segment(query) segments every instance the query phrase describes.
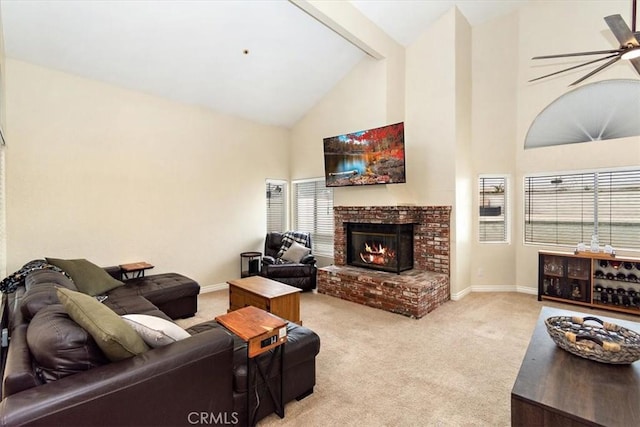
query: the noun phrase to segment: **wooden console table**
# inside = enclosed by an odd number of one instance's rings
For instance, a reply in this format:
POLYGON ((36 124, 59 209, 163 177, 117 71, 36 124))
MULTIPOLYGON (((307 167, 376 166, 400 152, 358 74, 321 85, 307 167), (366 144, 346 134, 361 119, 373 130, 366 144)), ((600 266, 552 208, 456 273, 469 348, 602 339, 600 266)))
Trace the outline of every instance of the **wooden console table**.
POLYGON ((229 289, 229 311, 237 310, 246 306, 253 306, 259 308, 282 318, 301 325, 300 312, 300 295, 301 289, 291 286, 260 276, 251 276, 244 278, 228 281, 229 289))
MULTIPOLYGON (((549 336, 544 321, 547 317, 558 316, 589 316, 586 314, 547 307, 543 307, 538 320, 511 394, 511 420, 513 426, 640 426, 640 361, 627 365, 615 365, 600 363, 576 356, 559 348, 549 336)), ((606 317, 596 316, 601 319, 640 332, 640 324, 606 317)))
POLYGON ((280 373, 284 372, 284 345, 287 341, 287 322, 276 316, 254 307, 248 306, 241 309, 218 316, 214 319, 247 343, 247 421, 251 427, 255 425, 255 416, 257 408, 260 404, 259 400, 254 405, 252 398, 255 392, 257 396, 257 383, 256 374, 252 375, 253 365, 261 377, 262 381, 267 389, 275 407, 275 411, 282 419, 286 415, 283 400, 283 377, 281 373, 277 396, 271 386, 272 370, 274 366, 274 358, 278 358, 280 363, 280 373), (274 349, 266 371, 263 370, 260 364, 256 362, 255 357, 273 349, 274 349))

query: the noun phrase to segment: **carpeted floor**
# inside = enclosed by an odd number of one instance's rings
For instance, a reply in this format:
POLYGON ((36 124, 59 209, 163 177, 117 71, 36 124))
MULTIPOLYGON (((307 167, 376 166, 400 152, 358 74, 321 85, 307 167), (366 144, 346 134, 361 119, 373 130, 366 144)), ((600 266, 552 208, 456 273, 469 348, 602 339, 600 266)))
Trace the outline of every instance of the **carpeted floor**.
MULTIPOLYGON (((510 426, 510 393, 541 307, 545 305, 585 312, 581 307, 537 301, 536 296, 514 293, 472 293, 461 300, 448 302, 421 319, 417 320, 316 293, 302 293, 301 298, 301 317, 304 325, 315 331, 321 337, 321 349, 316 361, 317 376, 315 392, 304 400, 287 403, 284 420, 273 414, 261 421, 259 426, 510 426)), ((226 312, 228 305, 227 290, 200 295, 199 301, 200 310, 194 318, 178 321, 183 326, 188 326, 226 312)), ((638 321, 637 317, 589 309, 589 313, 638 321)))

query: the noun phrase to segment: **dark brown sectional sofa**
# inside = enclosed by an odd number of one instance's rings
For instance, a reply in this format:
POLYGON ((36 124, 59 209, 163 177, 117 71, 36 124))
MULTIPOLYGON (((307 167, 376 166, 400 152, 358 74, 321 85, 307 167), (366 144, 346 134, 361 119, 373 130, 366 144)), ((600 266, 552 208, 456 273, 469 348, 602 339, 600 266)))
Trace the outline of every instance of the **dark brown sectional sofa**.
MULTIPOLYGON (((245 343, 214 321, 205 322, 188 329, 188 337, 118 361, 109 360, 86 331, 71 319, 60 299, 60 287, 75 291, 74 283, 58 271, 38 270, 27 274, 23 282, 14 292, 3 294, 2 327, 8 337, 8 348, 3 348, 2 357, 3 380, 0 407, 0 426, 33 425, 76 425, 187 426, 195 423, 247 425, 247 392, 261 396, 255 420, 263 418, 274 410, 264 383, 259 379, 255 389, 247 390, 247 359, 245 343)), ((201 287, 194 281, 175 272, 125 280, 123 285, 97 296, 105 306, 117 314, 146 314, 167 320, 192 316, 197 310, 197 296, 201 287)), ((302 398, 312 393, 315 383, 315 358, 319 351, 320 339, 313 331, 290 322, 288 326, 288 341, 284 348, 283 402, 302 398)), ((275 389, 279 389, 281 372, 278 365, 268 380, 275 389)), ((256 358, 264 368, 270 361, 271 351, 256 358)), ((109 267, 104 270, 114 278, 121 279, 118 267, 109 267)))

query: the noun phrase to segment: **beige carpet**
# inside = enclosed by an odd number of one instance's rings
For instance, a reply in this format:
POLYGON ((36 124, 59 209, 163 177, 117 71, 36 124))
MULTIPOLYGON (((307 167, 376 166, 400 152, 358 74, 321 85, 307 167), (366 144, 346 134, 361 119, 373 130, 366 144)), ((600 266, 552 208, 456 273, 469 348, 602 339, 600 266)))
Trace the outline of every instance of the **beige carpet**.
MULTIPOLYGON (((321 349, 316 361, 317 376, 315 392, 302 401, 293 401, 286 405, 286 416, 282 420, 275 413, 259 422, 259 426, 510 426, 510 393, 541 307, 545 305, 638 321, 637 317, 620 315, 568 305, 537 301, 536 296, 513 293, 472 293, 461 300, 448 302, 420 320, 413 319, 316 293, 303 293, 301 299, 301 315, 303 324, 316 332, 321 338, 321 349)), ((182 326, 188 326, 226 312, 228 305, 227 290, 200 295, 199 311, 194 318, 179 321, 182 326)))

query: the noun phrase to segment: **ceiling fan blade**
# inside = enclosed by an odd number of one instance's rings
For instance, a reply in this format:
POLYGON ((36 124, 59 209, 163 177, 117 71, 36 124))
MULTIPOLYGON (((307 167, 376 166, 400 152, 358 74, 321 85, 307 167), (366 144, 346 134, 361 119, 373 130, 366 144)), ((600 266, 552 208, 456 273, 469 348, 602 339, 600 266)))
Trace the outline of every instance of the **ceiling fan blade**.
POLYGON ((629 45, 636 46, 640 46, 640 44, 636 38, 634 33, 629 28, 625 22, 622 18, 618 13, 617 15, 611 15, 604 18, 607 24, 614 35, 619 42, 621 47, 625 48, 629 45))
POLYGON ((583 81, 597 73, 612 64, 619 60, 621 56, 619 55, 618 55, 606 63, 597 68, 581 78, 577 80, 569 85, 571 86, 575 85, 583 81))
POLYGON ((640 58, 634 58, 628 61, 630 61, 630 62, 634 67, 639 75, 640 75, 640 58))
POLYGON ((562 54, 549 55, 541 56, 537 56, 532 58, 533 60, 538 59, 548 59, 559 58, 570 57, 590 55, 603 54, 618 53, 623 49, 617 49, 613 50, 607 50, 595 51, 581 52, 562 54))
POLYGON ((548 77, 559 74, 563 72, 572 70, 601 61, 612 58, 618 56, 617 52, 617 54, 607 56, 605 57, 590 61, 574 66, 555 72, 539 77, 533 79, 528 81, 528 82, 532 82, 548 77))

